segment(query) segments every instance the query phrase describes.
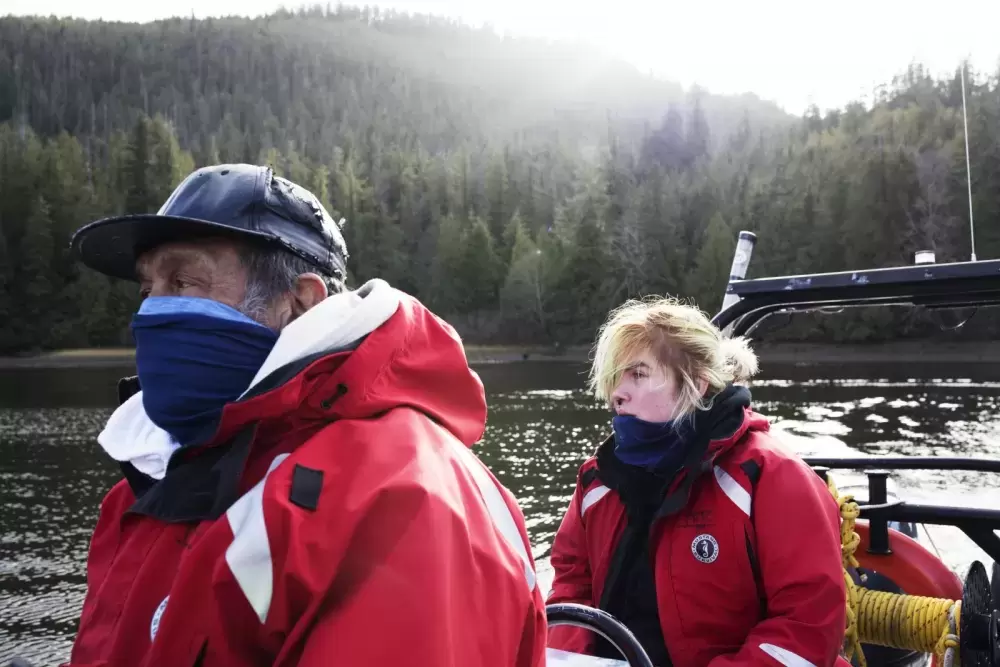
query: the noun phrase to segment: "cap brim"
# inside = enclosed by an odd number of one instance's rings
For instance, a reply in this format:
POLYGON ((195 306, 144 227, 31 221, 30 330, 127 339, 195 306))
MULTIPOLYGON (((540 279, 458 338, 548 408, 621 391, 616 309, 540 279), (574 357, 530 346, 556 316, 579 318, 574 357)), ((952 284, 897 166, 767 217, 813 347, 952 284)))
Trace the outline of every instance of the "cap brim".
POLYGON ((136 261, 141 254, 159 245, 169 242, 215 236, 251 237, 274 241, 270 235, 236 228, 206 220, 149 214, 141 214, 107 218, 90 223, 79 229, 72 238, 71 247, 73 252, 85 266, 113 278, 137 281, 136 261))

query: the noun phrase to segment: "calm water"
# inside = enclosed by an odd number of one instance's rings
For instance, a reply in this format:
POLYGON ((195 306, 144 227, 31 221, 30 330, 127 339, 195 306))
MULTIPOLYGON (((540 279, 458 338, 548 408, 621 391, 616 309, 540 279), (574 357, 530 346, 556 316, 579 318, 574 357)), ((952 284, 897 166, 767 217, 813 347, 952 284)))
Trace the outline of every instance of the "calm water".
MULTIPOLYGON (((115 405, 115 382, 127 369, 0 371, 0 665, 19 653, 40 665, 55 664, 68 656, 85 587, 84 560, 101 497, 118 478, 117 470, 100 453, 94 439, 115 405)), ((879 454, 1000 456, 1000 365, 925 367, 868 364, 862 367, 770 366, 752 389, 758 409, 772 418, 775 432, 801 452, 834 455, 856 452, 879 454)), ((491 398, 488 434, 477 451, 504 483, 518 495, 525 514, 544 581, 552 538, 573 489, 577 467, 607 430, 609 415, 581 391, 584 367, 570 364, 529 363, 478 367, 491 398)), ((907 472, 893 479, 899 495, 909 499, 988 507, 1000 507, 1000 476, 974 473, 907 472)), ((924 536, 951 566, 963 573, 973 559, 986 557, 957 530, 942 528, 924 536)), ((836 478, 841 487, 860 478, 841 471, 836 478)))

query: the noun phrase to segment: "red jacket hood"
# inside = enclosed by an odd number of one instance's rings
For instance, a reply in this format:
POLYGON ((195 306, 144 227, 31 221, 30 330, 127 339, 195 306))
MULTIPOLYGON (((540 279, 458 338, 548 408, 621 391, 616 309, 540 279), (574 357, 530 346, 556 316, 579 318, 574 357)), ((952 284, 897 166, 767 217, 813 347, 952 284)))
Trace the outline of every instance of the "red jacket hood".
MULTIPOLYGON (((484 431, 487 410, 483 385, 477 374, 470 368, 460 339, 453 328, 412 297, 384 285, 398 297, 398 307, 386 321, 354 343, 354 349, 334 348, 299 358, 271 372, 242 399, 226 406, 214 442, 225 441, 250 422, 293 422, 296 426, 307 422, 326 422, 337 419, 366 419, 395 408, 408 407, 425 413, 469 446, 479 440, 484 431)), ((310 326, 322 326, 322 321, 310 326)))
MULTIPOLYGON (((255 423, 269 436, 262 439, 271 445, 296 446, 292 432, 303 435, 339 418, 363 419, 403 406, 422 411, 468 445, 477 441, 484 431, 486 412, 484 389, 477 375, 469 368, 460 339, 452 328, 413 298, 376 279, 369 281, 356 290, 329 297, 285 327, 254 380, 240 398, 226 405, 215 428, 215 434, 204 446, 188 449, 184 456, 193 455, 201 449, 228 442, 245 427, 255 423)), ((141 392, 132 395, 115 411, 97 440, 111 457, 157 479, 162 479, 173 455, 181 449, 171 436, 154 424, 145 412, 141 392)))

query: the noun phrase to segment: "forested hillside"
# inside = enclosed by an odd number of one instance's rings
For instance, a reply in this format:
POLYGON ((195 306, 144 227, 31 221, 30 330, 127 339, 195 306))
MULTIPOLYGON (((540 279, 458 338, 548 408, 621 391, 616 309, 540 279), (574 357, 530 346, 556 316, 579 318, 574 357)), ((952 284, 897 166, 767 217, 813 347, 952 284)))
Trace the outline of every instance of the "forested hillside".
MULTIPOLYGON (((886 87, 876 103, 795 119, 751 95, 735 98, 684 90, 579 48, 502 37, 443 20, 340 8, 276 14, 262 19, 178 20, 142 25, 0 18, 0 314, 0 353, 129 343, 128 318, 136 304, 135 286, 110 283, 75 266, 67 255, 68 236, 83 223, 108 214, 155 211, 176 183, 195 166, 224 161, 266 162, 319 194, 334 214, 345 217, 353 284, 377 275, 420 297, 456 325, 471 342, 587 343, 607 308, 630 296, 654 292, 689 296, 710 312, 720 304, 737 232, 744 228, 759 233, 753 275, 894 265, 911 262, 914 249, 934 248, 940 261, 969 256, 959 78, 934 81, 916 66, 886 87)), ((970 88, 969 113, 979 258, 1000 257, 1000 94, 995 76, 980 75, 970 88)), ((921 317, 867 313, 802 321, 783 335, 810 340, 874 340, 933 331, 921 317)), ((981 316, 982 332, 992 333, 992 321, 981 316)))

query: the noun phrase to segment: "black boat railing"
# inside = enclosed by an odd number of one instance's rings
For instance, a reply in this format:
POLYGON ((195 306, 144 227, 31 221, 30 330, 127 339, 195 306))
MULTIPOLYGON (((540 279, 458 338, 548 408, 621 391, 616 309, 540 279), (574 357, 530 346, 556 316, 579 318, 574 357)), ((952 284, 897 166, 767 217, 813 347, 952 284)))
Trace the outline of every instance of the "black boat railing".
POLYGON ((814 467, 821 467, 862 470, 876 469, 891 470, 937 470, 1000 473, 1000 459, 993 459, 969 457, 897 456, 839 457, 810 457, 803 457, 807 464, 814 467))
MULTIPOLYGON (((745 279, 757 239, 753 232, 741 231, 739 237, 721 310, 711 320, 729 336, 747 336, 768 317, 777 313, 791 313, 865 306, 905 306, 935 309, 1000 306, 1000 259, 936 264, 931 252, 916 253, 914 265, 822 273, 745 279)), ((870 553, 891 553, 889 522, 957 526, 995 561, 1000 561, 1000 539, 994 531, 1000 530, 1000 509, 959 507, 888 501, 887 480, 891 470, 934 470, 1000 473, 1000 460, 953 457, 908 457, 874 456, 849 458, 805 457, 806 462, 825 478, 830 469, 864 470, 868 480, 868 501, 859 505, 861 517, 870 521, 870 553)))
POLYGON ((904 306, 932 308, 959 308, 1000 306, 1000 259, 939 263, 923 260, 913 265, 810 274, 791 275, 750 279, 745 278, 756 241, 754 234, 743 230, 740 234, 721 310, 712 318, 715 324, 733 336, 747 336, 768 317, 776 313, 808 312, 816 310, 866 306, 904 306))
POLYGON ((1000 460, 963 457, 906 457, 875 456, 871 457, 804 457, 805 461, 825 480, 831 469, 866 470, 868 493, 867 502, 859 503, 860 517, 869 521, 869 554, 891 554, 889 522, 956 526, 995 562, 1000 562, 1000 540, 995 531, 1000 529, 1000 509, 910 503, 902 500, 888 500, 887 480, 891 470, 957 470, 994 473, 1000 473, 1000 460))

